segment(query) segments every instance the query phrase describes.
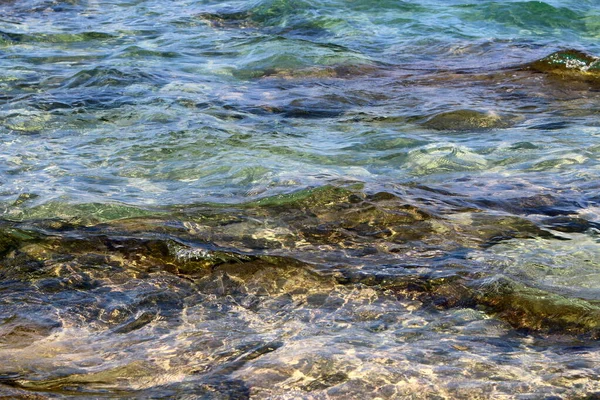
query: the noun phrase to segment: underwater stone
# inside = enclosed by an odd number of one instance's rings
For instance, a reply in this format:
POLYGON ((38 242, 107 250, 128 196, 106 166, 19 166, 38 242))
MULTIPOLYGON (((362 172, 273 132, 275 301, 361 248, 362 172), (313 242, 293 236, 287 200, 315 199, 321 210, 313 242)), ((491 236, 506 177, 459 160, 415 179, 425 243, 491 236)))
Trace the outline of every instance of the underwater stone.
POLYGON ((40 132, 47 126, 50 121, 51 117, 48 113, 35 112, 27 110, 19 110, 19 113, 11 116, 7 118, 3 121, 3 125, 10 130, 23 134, 36 134, 40 132))
POLYGON ((513 124, 509 119, 493 112, 484 112, 473 110, 463 109, 453 111, 445 112, 437 114, 426 120, 423 124, 424 127, 437 130, 460 131, 479 130, 483 129, 506 128, 513 124))
POLYGON ((594 338, 600 337, 600 306, 581 299, 570 298, 535 288, 529 287, 504 277, 490 278, 483 284, 458 276, 452 276, 441 278, 406 276, 387 283, 381 282, 381 289, 390 291, 400 298, 418 300, 426 306, 431 306, 438 309, 483 307, 497 317, 508 322, 515 328, 540 332, 584 335, 594 338))
POLYGON ((347 199, 353 192, 347 189, 328 185, 324 186, 300 191, 289 194, 278 195, 261 199, 256 201, 244 204, 247 207, 286 208, 301 208, 308 207, 312 208, 322 206, 333 204, 347 199))
POLYGON ((35 321, 30 319, 16 316, 13 316, 0 322, 0 348, 23 348, 29 346, 33 342, 44 338, 50 335, 53 330, 62 326, 62 324, 49 318, 39 318, 35 321))
POLYGON ((531 69, 542 72, 555 72, 561 70, 577 70, 584 71, 588 69, 590 65, 597 63, 598 59, 578 50, 565 50, 563 51, 558 51, 547 56, 530 64, 531 69))
POLYGON ((147 311, 136 317, 131 319, 120 326, 112 332, 122 334, 128 333, 141 328, 146 325, 153 321, 157 316, 153 313, 147 311))
POLYGON ((82 387, 87 386, 101 385, 105 382, 109 382, 117 380, 126 382, 145 378, 154 375, 160 369, 151 364, 141 361, 133 361, 131 363, 105 370, 87 373, 76 373, 62 377, 44 380, 20 380, 14 383, 16 387, 37 390, 59 391, 80 393, 82 387))
POLYGON ((516 328, 553 333, 554 332, 589 335, 593 338, 600 338, 600 307, 584 300, 573 298, 569 298, 542 290, 529 287, 511 280, 505 277, 498 277, 487 282, 480 287, 475 297, 478 303, 488 307, 495 312, 497 316, 507 321, 516 328))
POLYGON ((338 64, 338 65, 319 67, 293 68, 272 68, 256 73, 256 76, 262 78, 272 78, 290 80, 331 79, 357 79, 366 76, 370 77, 380 75, 381 73, 377 66, 370 64, 338 64))
POLYGON ((37 235, 35 233, 9 227, 0 227, 0 257, 15 249, 21 246, 27 242, 31 242, 37 239, 37 235))
POLYGON ((554 230, 562 232, 574 233, 585 232, 592 229, 600 230, 600 224, 595 222, 589 221, 585 219, 576 217, 564 216, 560 216, 556 217, 548 218, 542 221, 544 225, 554 230))
POLYGON ((526 65, 525 69, 557 76, 564 78, 581 79, 588 81, 600 81, 600 59, 589 55, 583 52, 576 50, 564 50, 553 53, 546 57, 526 65))
POLYGON ((472 307, 476 305, 474 300, 473 289, 469 288, 465 279, 459 276, 451 276, 440 278, 434 278, 407 276, 394 282, 384 283, 381 287, 386 290, 390 290, 400 297, 418 300, 424 304, 432 306, 439 309, 446 309, 458 307, 472 307))

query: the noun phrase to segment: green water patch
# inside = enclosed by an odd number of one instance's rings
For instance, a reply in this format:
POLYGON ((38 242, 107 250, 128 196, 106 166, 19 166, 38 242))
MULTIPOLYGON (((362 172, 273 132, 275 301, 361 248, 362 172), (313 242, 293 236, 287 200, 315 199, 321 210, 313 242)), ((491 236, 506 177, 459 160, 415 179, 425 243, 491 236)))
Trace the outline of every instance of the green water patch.
POLYGON ((91 203, 73 204, 62 202, 49 202, 37 205, 30 207, 21 207, 22 203, 16 203, 10 206, 3 217, 15 221, 46 220, 67 221, 71 224, 86 225, 90 225, 122 219, 138 217, 145 217, 156 215, 157 211, 149 211, 142 208, 114 203, 91 203))
POLYGON ((464 19, 471 22, 488 21, 496 22, 511 28, 516 28, 529 31, 535 34, 545 34, 553 32, 558 29, 566 31, 579 32, 583 30, 585 26, 582 20, 584 16, 569 8, 563 7, 556 7, 546 2, 540 1, 521 1, 508 3, 494 2, 485 2, 460 6, 459 7, 467 10, 464 19))
MULTIPOLYGON (((413 2, 402 1, 386 0, 381 0, 377 2, 376 10, 385 10, 388 12, 392 12, 397 11, 403 13, 423 13, 431 11, 429 8, 417 3, 413 2)), ((373 11, 373 4, 367 1, 357 1, 346 5, 354 10, 363 11, 373 11)))
POLYGON ((314 20, 310 17, 316 16, 314 5, 309 1, 271 0, 262 0, 264 1, 251 2, 237 8, 232 8, 221 10, 209 11, 196 14, 196 18, 206 21, 213 27, 222 28, 228 28, 277 27, 295 29, 301 28, 308 31, 322 29, 325 27, 318 25, 319 19, 314 20))
POLYGON ((103 32, 97 32, 61 33, 50 33, 28 34, 8 32, 0 31, 0 46, 9 46, 17 44, 30 43, 67 43, 90 42, 98 41, 104 42, 118 38, 115 35, 103 32))

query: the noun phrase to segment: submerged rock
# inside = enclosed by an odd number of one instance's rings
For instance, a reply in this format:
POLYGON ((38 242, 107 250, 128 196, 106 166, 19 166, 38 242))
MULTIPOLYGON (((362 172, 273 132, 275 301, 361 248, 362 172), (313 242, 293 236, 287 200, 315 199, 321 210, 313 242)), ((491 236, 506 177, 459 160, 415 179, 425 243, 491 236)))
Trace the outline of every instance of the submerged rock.
POLYGON ((328 66, 297 68, 281 68, 265 69, 260 76, 262 78, 274 78, 290 80, 329 79, 359 79, 362 77, 371 77, 381 75, 383 72, 381 68, 373 64, 365 63, 357 63, 351 64, 347 63, 328 66))
MULTIPOLYGON (((54 220, 25 221, 17 225, 64 237, 64 239, 48 238, 53 247, 72 254, 80 254, 85 251, 97 254, 117 254, 129 263, 170 266, 172 270, 186 273, 208 271, 221 264, 249 262, 257 255, 276 250, 279 255, 288 255, 302 248, 304 254, 343 251, 355 257, 377 254, 381 255, 402 252, 397 246, 408 249, 412 246, 432 246, 439 250, 451 251, 463 246, 471 248, 491 245, 503 240, 519 237, 553 237, 527 218, 507 215, 497 215, 479 210, 454 214, 437 213, 427 208, 418 206, 392 193, 365 193, 358 187, 325 186, 266 198, 234 206, 206 205, 191 206, 171 214, 161 211, 145 215, 142 210, 99 208, 94 205, 80 205, 65 215, 90 210, 103 218, 104 224, 91 225, 92 219, 85 220, 83 224, 62 224, 54 220)), ((41 205, 33 208, 28 214, 37 216, 64 208, 41 205)), ((18 241, 12 244, 7 243, 7 249, 19 248, 18 241)), ((45 258, 43 250, 35 259, 45 258)), ((30 246, 29 251, 39 251, 30 246)))
POLYGON ((150 364, 138 361, 136 361, 110 369, 96 372, 84 373, 75 373, 59 378, 44 380, 16 380, 11 384, 16 387, 29 389, 40 390, 63 391, 67 392, 74 387, 89 386, 97 385, 101 387, 103 383, 116 380, 125 381, 133 381, 140 378, 145 378, 156 372, 157 368, 150 364))
MULTIPOLYGON (((475 282, 489 274, 484 268, 479 272, 443 261, 449 257, 462 258, 468 249, 485 249, 512 238, 543 238, 554 241, 555 236, 527 218, 474 210, 446 215, 415 206, 396 194, 387 192, 368 193, 357 187, 326 186, 267 198, 235 206, 200 205, 186 210, 154 214, 123 219, 111 218, 106 222, 92 226, 54 223, 41 220, 6 223, 0 254, 4 266, 0 271, 2 277, 30 286, 50 297, 67 290, 90 293, 101 290, 105 284, 160 273, 197 285, 201 292, 217 296, 232 296, 250 310, 265 299, 274 296, 284 303, 289 296, 297 296, 309 285, 314 292, 304 300, 312 307, 330 307, 338 303, 328 292, 337 285, 364 285, 423 303, 437 309, 484 307, 517 327, 538 331, 555 331, 598 335, 600 331, 600 308, 594 304, 511 283, 476 286, 475 282), (365 273, 364 279, 351 274, 344 278, 336 275, 353 270, 365 273), (327 260, 354 265, 332 269, 327 260), (391 271, 387 282, 374 276, 385 271, 391 271)), ((160 316, 169 311, 152 299, 144 308, 122 312, 106 321, 112 332, 128 334, 159 322, 160 316)), ((550 197, 521 200, 522 207, 538 207, 554 204, 550 197)), ((587 229, 589 224, 580 228, 563 219, 545 221, 545 225, 567 225, 567 229, 587 229)))
POLYGON ((546 57, 528 64, 525 69, 544 73, 565 78, 578 78, 588 80, 600 81, 600 60, 581 51, 569 49, 555 52, 546 57))
MULTIPOLYGON (((503 352, 519 348, 508 323, 487 318, 492 315, 531 332, 574 334, 595 337, 600 333, 600 306, 580 299, 571 299, 502 279, 490 279, 486 268, 474 269, 446 261, 437 262, 435 269, 412 267, 398 259, 390 265, 369 261, 374 269, 352 266, 321 267, 298 259, 305 251, 302 243, 282 256, 264 251, 245 252, 236 247, 241 240, 232 230, 219 232, 223 247, 175 228, 183 224, 172 219, 143 219, 118 220, 94 226, 59 227, 45 236, 36 232, 37 240, 16 241, 2 259, 4 270, 16 264, 19 253, 38 261, 31 269, 12 274, 2 293, 13 293, 3 307, 16 315, 24 304, 41 315, 43 301, 60 317, 43 324, 30 318, 0 320, 0 349, 11 353, 8 372, 0 377, 0 384, 14 388, 92 397, 118 391, 123 396, 144 398, 142 391, 157 387, 181 390, 181 383, 192 386, 198 398, 217 391, 227 398, 260 397, 260 390, 299 390, 299 397, 326 392, 345 399, 359 388, 366 396, 387 381, 400 381, 405 374, 401 366, 421 367, 428 378, 434 365, 441 381, 449 381, 458 369, 474 374, 484 370, 486 383, 490 365, 470 366, 463 360, 481 360, 497 347, 503 352), (71 356, 80 360, 76 368, 71 368, 71 356), (362 375, 366 368, 373 370, 371 377, 362 375), (128 353, 127 361, 113 356, 128 353)), ((432 226, 444 220, 407 204, 397 195, 384 192, 369 194, 356 190, 328 187, 247 204, 235 208, 213 207, 202 215, 196 210, 192 214, 211 231, 246 223, 257 231, 267 220, 289 225, 286 235, 308 241, 307 231, 322 228, 324 237, 314 239, 316 253, 338 246, 348 252, 358 245, 399 239, 410 240, 412 228, 423 233, 407 246, 431 238, 445 241, 456 232, 437 232, 432 226), (370 234, 373 228, 390 225, 400 234, 370 234), (343 241, 327 236, 328 231, 346 237, 343 241)), ((468 225, 488 223, 491 232, 501 219, 478 220, 475 216, 468 225)), ((518 228, 520 221, 507 220, 501 230, 518 228)), ((496 366, 495 350, 488 360, 496 366)), ((40 224, 48 232, 52 224, 40 224)))
POLYGON ((533 332, 572 334, 596 338, 600 337, 600 305, 583 299, 568 297, 524 285, 502 276, 490 278, 480 281, 456 275, 442 278, 429 278, 425 276, 404 276, 392 281, 379 283, 382 289, 391 291, 401 298, 407 298, 420 301, 423 305, 439 309, 460 308, 479 308, 509 323, 515 328, 533 332))
POLYGON ((256 22, 251 19, 251 13, 247 11, 241 11, 235 12, 223 13, 214 13, 206 12, 197 14, 193 17, 206 23, 213 28, 233 28, 237 29, 242 28, 253 28, 257 26, 256 22))
POLYGON ((515 327, 527 330, 560 333, 583 334, 596 338, 600 337, 600 306, 591 302, 575 298, 569 298, 539 289, 528 287, 504 277, 498 277, 486 282, 479 288, 475 297, 477 302, 487 307, 515 327))
POLYGON ((503 116, 493 112, 485 112, 467 109, 461 109, 437 114, 426 120, 422 125, 427 128, 438 130, 461 131, 480 130, 510 127, 513 123, 509 117, 503 116))
POLYGON ((456 275, 438 278, 423 276, 407 276, 396 279, 389 279, 380 283, 382 289, 392 291, 396 296, 418 300, 427 306, 431 306, 440 309, 472 307, 476 306, 473 289, 469 288, 467 280, 463 277, 456 275))
POLYGON ((40 340, 50 335, 54 329, 61 327, 61 323, 50 318, 39 318, 35 320, 24 318, 13 314, 12 316, 0 321, 0 348, 23 348, 28 346, 35 341, 40 340))

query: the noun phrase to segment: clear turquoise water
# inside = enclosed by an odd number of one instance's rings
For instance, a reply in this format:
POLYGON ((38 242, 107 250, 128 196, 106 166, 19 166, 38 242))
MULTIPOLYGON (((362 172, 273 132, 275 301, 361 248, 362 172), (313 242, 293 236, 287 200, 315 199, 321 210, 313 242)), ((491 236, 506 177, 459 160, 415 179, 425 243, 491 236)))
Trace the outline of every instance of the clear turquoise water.
POLYGON ((400 1, 284 0, 234 1, 0 0, 0 266, 0 393, 9 396, 131 398, 554 398, 584 398, 600 394, 600 287, 598 234, 600 227, 600 62, 600 11, 595 1, 400 1))

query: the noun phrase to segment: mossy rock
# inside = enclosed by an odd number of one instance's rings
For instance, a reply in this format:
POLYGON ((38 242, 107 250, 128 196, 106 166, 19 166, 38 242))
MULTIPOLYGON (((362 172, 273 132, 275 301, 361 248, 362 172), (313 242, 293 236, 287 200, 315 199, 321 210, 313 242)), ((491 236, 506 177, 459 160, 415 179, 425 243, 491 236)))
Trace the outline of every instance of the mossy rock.
POLYGON ((575 298, 569 298, 539 289, 529 287, 504 277, 499 277, 486 283, 479 288, 475 297, 477 303, 486 306, 499 317, 507 321, 516 328, 553 333, 564 333, 588 335, 594 338, 600 337, 600 306, 591 302, 575 298))
POLYGON ((428 118, 422 125, 427 128, 436 130, 455 131, 461 131, 482 130, 503 128, 510 127, 513 123, 509 117, 500 115, 493 112, 485 112, 467 109, 458 110, 440 113, 428 118))
POLYGON ((482 307, 488 312, 506 321, 516 328, 536 332, 582 335, 594 338, 600 338, 600 305, 577 298, 570 298, 535 288, 529 287, 502 276, 488 279, 483 282, 467 277, 455 275, 441 278, 429 278, 425 276, 403 276, 391 280, 374 282, 361 281, 362 284, 374 284, 401 297, 421 301, 424 305, 440 309, 472 307, 482 307))
POLYGON ((598 70, 597 62, 598 58, 589 55, 583 52, 576 50, 564 50, 555 52, 546 57, 529 64, 529 68, 541 72, 548 72, 552 73, 560 71, 587 71, 591 66, 598 70))
POLYGON ((399 296, 418 300, 427 305, 440 309, 446 309, 458 307, 475 307, 474 292, 467 284, 467 280, 461 276, 455 275, 450 276, 435 278, 408 276, 401 278, 391 282, 386 282, 381 285, 383 289, 391 291, 399 296))
POLYGON ((600 83, 600 59, 577 50, 562 50, 551 54, 548 56, 526 65, 525 69, 540 72, 565 79, 578 79, 600 83))
POLYGON ((324 207, 345 201, 354 193, 349 189, 327 185, 325 186, 303 190, 294 193, 271 196, 255 201, 244 204, 244 208, 260 207, 263 208, 274 208, 299 209, 324 207))
POLYGON ((271 78, 291 80, 329 79, 356 79, 367 76, 376 76, 382 73, 381 69, 375 65, 366 63, 356 63, 352 64, 348 63, 346 64, 340 64, 329 66, 309 67, 297 69, 281 68, 265 69, 260 76, 262 78, 271 78))
POLYGON ((4 227, 0 226, 0 256, 4 255, 12 250, 16 249, 21 246, 25 243, 34 241, 38 239, 38 235, 32 232, 28 232, 20 229, 16 229, 11 227, 4 227))

